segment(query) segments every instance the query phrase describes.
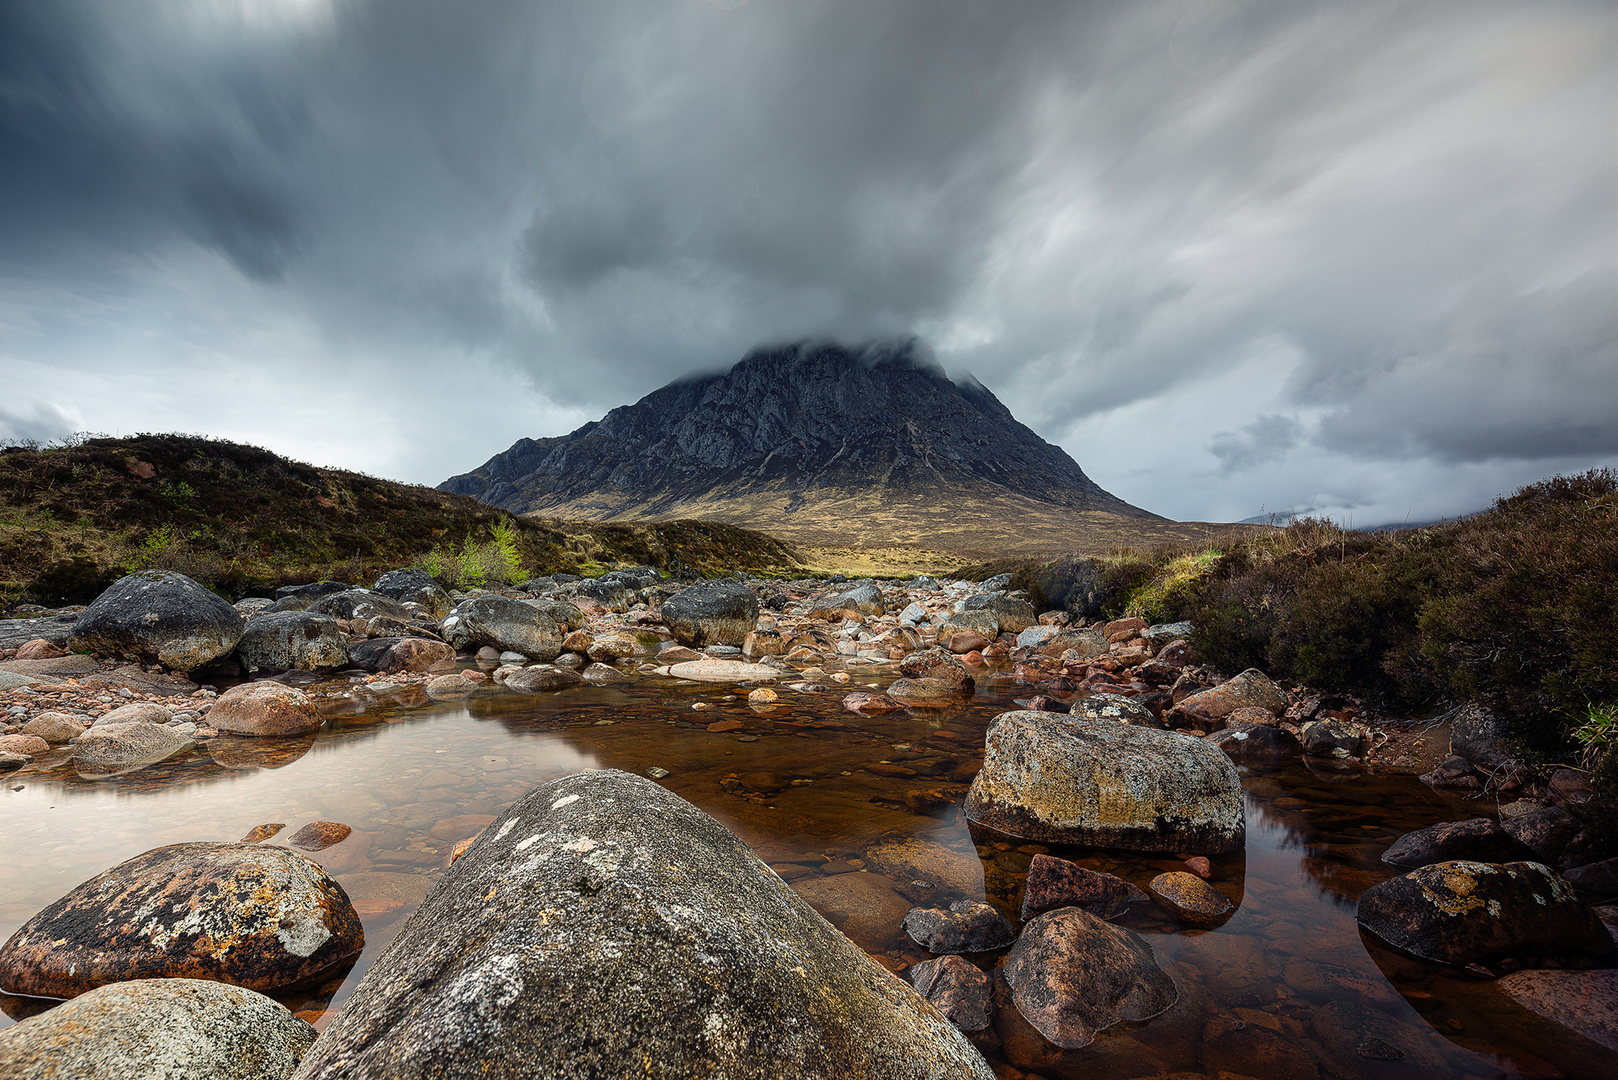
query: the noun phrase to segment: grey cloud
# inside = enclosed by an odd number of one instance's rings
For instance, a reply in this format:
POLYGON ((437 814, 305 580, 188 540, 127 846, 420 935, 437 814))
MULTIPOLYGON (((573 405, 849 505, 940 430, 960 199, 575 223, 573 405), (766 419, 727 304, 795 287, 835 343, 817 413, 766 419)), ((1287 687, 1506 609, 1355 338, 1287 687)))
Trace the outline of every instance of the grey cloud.
POLYGON ((82 426, 76 417, 55 404, 38 404, 22 411, 0 406, 0 445, 16 445, 30 443, 47 443, 59 440, 77 431, 82 426))
MULTIPOLYGON (((682 374, 725 366, 761 342, 922 334, 951 371, 972 370, 1021 417, 1130 499, 1177 516, 1210 515, 1241 503, 1353 505, 1393 463, 1411 492, 1506 487, 1526 468, 1600 462, 1618 453, 1618 304, 1618 169, 1609 150, 1618 97, 1610 73, 1618 16, 1604 1, 1144 0, 1075 4, 1044 0, 807 0, 331 1, 165 5, 109 0, 15 0, 0 9, 0 277, 62 302, 9 323, 59 322, 82 305, 78 337, 104 336, 110 358, 141 333, 190 334, 207 289, 175 279, 157 311, 136 290, 143 266, 192 266, 175 251, 213 251, 267 297, 241 365, 390 366, 394 380, 432 382, 474 360, 522 388, 534 416, 597 415, 682 374), (1223 395, 1219 413, 1157 428, 1270 352, 1293 359, 1253 392, 1223 395), (1147 467, 1084 434, 1127 414, 1173 463, 1147 467)), ((444 434, 444 476, 503 448, 501 425, 444 434)), ((0 353, 50 364, 57 345, 0 319, 0 353)), ((389 418, 333 420, 370 445, 389 418)), ((430 457, 412 450, 412 480, 439 480, 430 457)))

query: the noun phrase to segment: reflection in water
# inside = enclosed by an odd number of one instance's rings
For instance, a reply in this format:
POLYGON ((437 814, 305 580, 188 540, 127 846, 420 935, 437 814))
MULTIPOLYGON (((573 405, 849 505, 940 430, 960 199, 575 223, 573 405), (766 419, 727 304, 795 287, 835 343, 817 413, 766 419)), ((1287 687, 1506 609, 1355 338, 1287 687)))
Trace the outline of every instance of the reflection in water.
MULTIPOLYGON (((995 674, 981 679, 977 698, 953 708, 861 717, 840 708, 846 691, 879 689, 894 676, 867 668, 828 692, 799 694, 780 686, 781 706, 755 711, 735 688, 651 679, 530 696, 490 689, 458 702, 424 706, 419 697, 357 697, 331 703, 328 725, 311 740, 222 739, 136 773, 91 783, 64 765, 7 779, 0 842, 0 937, 93 873, 165 843, 238 840, 260 825, 286 823, 275 844, 317 819, 352 827, 343 841, 309 855, 341 880, 365 923, 367 948, 348 975, 281 995, 300 1014, 322 1025, 442 874, 451 850, 536 784, 581 769, 668 770, 659 782, 723 821, 863 948, 894 969, 929 958, 898 927, 911 904, 984 897, 1015 920, 1030 859, 1047 852, 1145 886, 1157 873, 1186 869, 1177 858, 1068 848, 993 834, 965 821, 959 805, 981 762, 983 731, 1018 689, 995 674)), ((1149 905, 1135 905, 1117 921, 1146 936, 1181 991, 1170 1012, 1135 1028, 1112 1030, 1083 1050, 1055 1054, 1008 1030, 1007 1056, 1045 1076, 1135 1076, 1184 1072, 1348 1077, 1392 1075, 1382 1044, 1406 1055, 1397 1065, 1433 1075, 1542 1076, 1555 1047, 1525 1036, 1531 1021, 1463 979, 1367 950, 1352 916, 1358 894, 1389 873, 1378 861, 1389 842, 1405 831, 1472 813, 1409 778, 1376 778, 1290 763, 1247 773, 1247 851, 1213 858, 1213 884, 1235 907, 1225 923, 1213 931, 1188 930, 1149 905)))

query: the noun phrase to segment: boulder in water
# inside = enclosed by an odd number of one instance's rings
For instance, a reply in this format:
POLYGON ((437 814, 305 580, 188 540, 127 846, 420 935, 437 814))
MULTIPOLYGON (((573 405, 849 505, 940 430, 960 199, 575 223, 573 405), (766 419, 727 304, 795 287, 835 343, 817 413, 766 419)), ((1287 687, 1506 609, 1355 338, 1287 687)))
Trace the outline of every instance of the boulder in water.
POLYGON ((341 886, 316 863, 289 849, 251 844, 189 843, 156 848, 85 881, 29 919, 0 949, 0 989, 15 994, 68 998, 105 984, 143 978, 205 978, 266 992, 311 978, 359 954, 364 937, 360 921, 341 886))
POLYGON ((638 1075, 825 1078, 991 1078, 991 1071, 961 1033, 910 987, 880 968, 818 915, 719 822, 650 781, 620 771, 583 772, 538 786, 500 816, 446 873, 392 945, 380 956, 298 1070, 299 1080, 427 1075, 455 1079, 638 1075))
POLYGON ((121 578, 82 611, 73 627, 71 645, 74 651, 93 652, 189 672, 233 651, 242 635, 245 621, 229 603, 185 575, 170 571, 146 570, 121 578))
POLYGON ((349 666, 349 651, 347 637, 332 618, 305 611, 283 611, 263 614, 247 623, 237 647, 237 654, 247 671, 252 672, 265 668, 327 671, 349 666))
POLYGON ((757 596, 742 582, 726 579, 716 579, 687 587, 662 603, 661 613, 664 624, 679 643, 696 648, 718 644, 740 646, 757 623, 759 608, 757 596))
POLYGON ((208 723, 222 733, 267 737, 281 737, 297 735, 320 728, 323 720, 313 700, 301 690, 274 681, 262 681, 232 687, 219 697, 208 714, 208 723))
POLYGON ((86 1080, 97 1078, 200 1080, 285 1080, 315 1040, 317 1031, 282 1005, 257 992, 211 980, 178 978, 132 980, 99 987, 0 1032, 0 1074, 15 1080, 86 1080))
POLYGON ((1382 862, 1390 866, 1406 870, 1441 862, 1457 860, 1497 863, 1536 860, 1535 853, 1490 818, 1475 818, 1456 822, 1444 822, 1405 834, 1382 855, 1382 862))
POLYGON ((1023 711, 1000 714, 987 729, 985 760, 969 792, 964 808, 969 819, 1012 836, 1059 843, 1147 851, 1222 853, 1240 849, 1245 841, 1245 817, 1239 777, 1231 761, 1216 748, 1185 734, 1042 712, 1023 711))

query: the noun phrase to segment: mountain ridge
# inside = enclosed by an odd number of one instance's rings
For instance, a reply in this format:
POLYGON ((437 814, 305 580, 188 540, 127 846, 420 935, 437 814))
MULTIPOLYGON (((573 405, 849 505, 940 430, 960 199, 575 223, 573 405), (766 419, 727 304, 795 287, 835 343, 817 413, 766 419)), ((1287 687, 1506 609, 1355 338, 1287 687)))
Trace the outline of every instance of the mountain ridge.
POLYGON ((558 515, 594 520, 703 516, 808 541, 834 539, 839 518, 859 542, 930 543, 948 523, 937 511, 951 503, 984 526, 1061 513, 1171 524, 1101 489, 1068 454, 1028 429, 982 384, 970 376, 954 382, 911 339, 852 348, 816 341, 753 350, 724 373, 679 379, 564 436, 520 440, 476 469, 445 480, 438 489, 472 497, 516 513, 558 515))

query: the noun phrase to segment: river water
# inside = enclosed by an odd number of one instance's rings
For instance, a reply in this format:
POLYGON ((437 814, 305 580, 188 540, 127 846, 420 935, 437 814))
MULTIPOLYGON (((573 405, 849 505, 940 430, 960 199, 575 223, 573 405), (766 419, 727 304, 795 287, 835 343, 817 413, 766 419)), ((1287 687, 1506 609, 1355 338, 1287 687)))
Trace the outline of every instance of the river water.
MULTIPOLYGON (((449 851, 534 785, 585 768, 668 769, 661 783, 725 823, 868 952, 895 971, 929 958, 900 931, 909 871, 896 871, 882 851, 922 853, 942 899, 985 897, 1015 920, 1023 876, 1034 853, 1048 852, 1144 885, 1156 874, 1185 867, 1173 858, 1038 845, 987 833, 967 823, 958 806, 981 757, 984 728, 1021 691, 1003 675, 980 678, 976 697, 955 708, 863 717, 840 707, 845 692, 889 684, 894 674, 880 666, 854 670, 850 683, 801 694, 779 686, 782 704, 769 710, 748 705, 743 689, 649 677, 537 696, 490 688, 457 702, 429 704, 416 686, 374 695, 334 680, 308 689, 327 694, 328 725, 306 740, 219 739, 161 765, 112 779, 81 779, 70 763, 6 778, 0 801, 0 939, 85 878, 152 848, 182 841, 236 841, 261 824, 285 824, 273 844, 317 819, 352 826, 349 838, 311 856, 340 879, 362 915, 368 944, 351 970, 281 999, 322 1028, 447 866, 449 851), (713 733, 707 725, 729 720, 745 726, 713 733)), ((1568 1043, 1486 981, 1398 956, 1361 937, 1353 915, 1360 892, 1391 874, 1378 859, 1391 842, 1408 830, 1489 812, 1492 806, 1436 794, 1414 779, 1322 770, 1291 761, 1269 770, 1244 768, 1248 831, 1245 855, 1214 857, 1214 885, 1238 906, 1217 930, 1189 930, 1141 904, 1117 921, 1145 935, 1181 990, 1179 1004, 1151 1022, 1109 1029, 1091 1047, 1059 1054, 1022 1036, 989 1057, 1044 1076, 1131 1077, 1227 1073, 1268 1078, 1455 1076, 1489 1078, 1618 1075, 1618 1064, 1568 1043)), ((1 998, 0 1026, 37 1008, 37 1003, 1 998)))

